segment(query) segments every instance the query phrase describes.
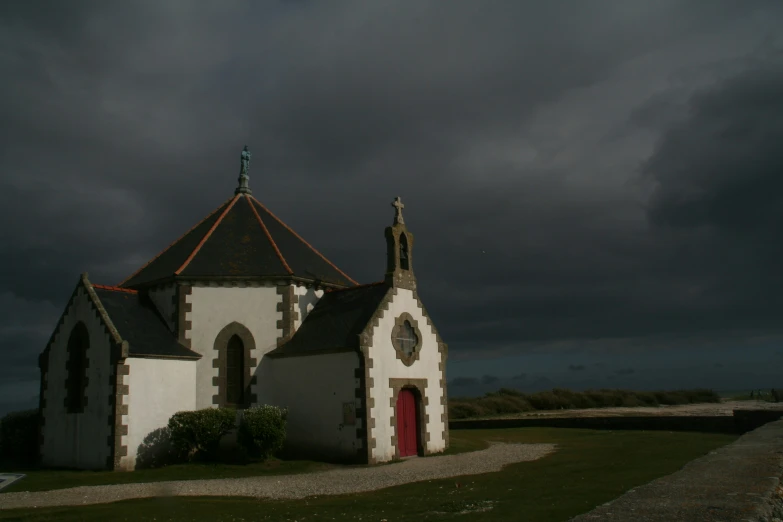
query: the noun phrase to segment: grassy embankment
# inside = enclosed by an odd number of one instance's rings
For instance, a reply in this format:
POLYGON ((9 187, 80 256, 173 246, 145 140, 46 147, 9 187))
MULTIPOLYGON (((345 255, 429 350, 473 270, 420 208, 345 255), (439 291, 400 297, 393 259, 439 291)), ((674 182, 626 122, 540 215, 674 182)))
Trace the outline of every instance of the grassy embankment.
MULTIPOLYGON (((456 430, 451 432, 451 453, 481 449, 489 440, 516 443, 555 443, 559 449, 541 460, 507 466, 500 472, 407 484, 368 493, 307 498, 303 500, 283 501, 230 497, 171 497, 125 501, 109 504, 76 507, 0 510, 0 521, 21 520, 32 522, 105 521, 223 521, 256 520, 260 521, 383 520, 398 522, 427 520, 504 521, 524 519, 545 522, 565 521, 619 496, 628 490, 678 470, 686 463, 737 439, 733 435, 674 432, 611 431, 545 428, 526 428, 501 430, 456 430)), ((73 472, 71 477, 60 475, 58 487, 100 482, 115 482, 136 473, 93 473, 97 480, 85 479, 90 472, 73 472)), ((244 472, 229 473, 226 466, 215 466, 210 474, 210 468, 192 468, 188 478, 227 476, 245 476, 244 472)), ((171 469, 150 470, 143 480, 168 477, 171 469)), ((283 472, 291 463, 281 463, 276 469, 283 472)))
POLYGON ((513 389, 502 388, 498 391, 489 393, 481 397, 471 398, 455 398, 449 400, 449 418, 452 420, 510 415, 541 410, 578 409, 613 407, 632 407, 707 403, 719 403, 722 399, 715 391, 703 389, 645 392, 636 391, 603 389, 580 392, 557 388, 547 391, 525 394, 513 389))

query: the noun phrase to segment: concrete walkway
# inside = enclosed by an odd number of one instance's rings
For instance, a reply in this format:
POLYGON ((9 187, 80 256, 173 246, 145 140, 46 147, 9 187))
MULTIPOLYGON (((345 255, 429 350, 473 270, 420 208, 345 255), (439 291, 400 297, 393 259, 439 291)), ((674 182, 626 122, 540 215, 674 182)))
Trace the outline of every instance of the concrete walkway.
POLYGON ((783 421, 775 421, 746 434, 733 443, 685 465, 681 470, 629 491, 624 495, 585 514, 573 518, 570 522, 745 522, 783 522, 783 490, 780 481, 783 470, 783 421))

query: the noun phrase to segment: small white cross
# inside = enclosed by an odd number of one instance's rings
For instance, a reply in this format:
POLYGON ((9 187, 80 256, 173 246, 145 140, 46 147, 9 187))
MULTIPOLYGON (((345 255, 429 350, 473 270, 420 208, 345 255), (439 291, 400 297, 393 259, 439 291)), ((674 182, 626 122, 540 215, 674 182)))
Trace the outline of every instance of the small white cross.
POLYGON ((399 196, 395 198, 395 199, 391 205, 396 208, 396 212, 394 224, 405 224, 402 216, 402 210, 404 206, 401 201, 399 196))

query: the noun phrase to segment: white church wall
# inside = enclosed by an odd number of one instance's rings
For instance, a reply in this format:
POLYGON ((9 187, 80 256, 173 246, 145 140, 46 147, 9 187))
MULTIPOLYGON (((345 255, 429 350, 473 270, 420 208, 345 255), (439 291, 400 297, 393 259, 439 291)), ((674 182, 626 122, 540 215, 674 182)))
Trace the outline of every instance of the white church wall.
POLYGON ((298 312, 298 316, 294 323, 295 332, 299 328, 309 312, 317 303, 319 299, 323 296, 324 292, 323 290, 317 290, 303 286, 295 286, 295 295, 298 296, 298 303, 295 305, 298 312))
POLYGON ((288 408, 286 449, 302 455, 337 460, 354 460, 361 443, 357 436, 358 424, 344 424, 344 404, 351 404, 355 413, 356 402, 355 391, 357 387, 355 372, 359 365, 359 355, 354 352, 269 359, 265 358, 256 375, 264 396, 269 399, 265 403, 288 408))
POLYGON ((397 292, 380 322, 378 326, 374 328, 372 344, 369 355, 372 359, 372 367, 369 371, 369 375, 373 380, 373 388, 369 391, 375 405, 370 410, 371 417, 375 419, 375 426, 372 432, 376 445, 372 455, 380 462, 390 461, 396 453, 391 439, 395 434, 395 428, 389 424, 394 412, 390 402, 393 391, 389 384, 391 378, 414 379, 427 379, 427 388, 423 390, 428 402, 424 413, 429 416, 428 430, 431 437, 427 445, 428 452, 438 452, 445 450, 446 442, 443 437, 444 425, 441 416, 445 409, 441 402, 442 391, 440 385, 441 372, 439 366, 441 359, 436 337, 429 326, 411 291, 406 289, 398 288, 397 292), (397 358, 391 339, 392 331, 395 325, 395 319, 405 312, 409 313, 417 322, 422 336, 419 359, 410 366, 406 366, 397 358))
POLYGON ((175 322, 175 316, 176 284, 173 283, 164 285, 149 290, 148 295, 165 321, 170 330, 174 332, 176 328, 175 322))
MULTIPOLYGON (((218 369, 213 365, 217 355, 214 345, 216 337, 225 326, 237 321, 250 331, 254 339, 256 349, 250 354, 259 365, 262 355, 277 347, 277 340, 281 333, 277 323, 282 317, 282 312, 277 311, 277 303, 282 302, 282 297, 275 286, 226 287, 210 286, 193 286, 186 302, 192 305, 190 312, 186 313, 185 320, 190 321, 192 326, 185 336, 191 340, 191 348, 203 356, 197 363, 196 386, 196 410, 213 406, 213 396, 217 394, 217 386, 213 385, 213 378, 218 377, 218 369)), ((260 397, 253 384, 251 391, 260 397)), ((252 367, 251 374, 256 370, 252 367)))
POLYGON ((139 358, 127 358, 126 363, 129 367, 129 375, 125 378, 129 388, 129 394, 125 399, 128 406, 128 415, 123 417, 123 424, 128 425, 128 434, 122 439, 122 444, 127 446, 127 456, 121 459, 120 464, 123 469, 134 469, 139 446, 147 435, 156 429, 166 426, 170 417, 179 411, 192 411, 196 409, 196 398, 195 389, 197 360, 187 360, 139 358))
POLYGON ((109 396, 111 392, 110 381, 113 370, 110 364, 111 345, 109 337, 84 288, 80 287, 62 322, 55 333, 54 340, 50 347, 47 383, 45 397, 42 457, 44 465, 93 469, 105 468, 110 454, 109 437, 111 433, 109 396), (65 404, 67 372, 66 368, 68 340, 74 327, 80 321, 84 323, 89 335, 89 347, 87 351, 88 366, 87 371, 88 384, 86 389, 87 403, 82 413, 67 413, 65 404))

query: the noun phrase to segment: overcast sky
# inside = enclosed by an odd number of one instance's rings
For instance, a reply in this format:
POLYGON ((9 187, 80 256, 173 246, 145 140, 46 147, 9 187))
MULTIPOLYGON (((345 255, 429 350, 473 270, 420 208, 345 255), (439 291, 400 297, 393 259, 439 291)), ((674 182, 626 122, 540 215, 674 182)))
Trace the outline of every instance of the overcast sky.
POLYGON ((775 0, 412 1, 52 1, 0 1, 0 276, 0 412, 36 404, 39 378, 36 362, 83 270, 97 283, 117 284, 234 193, 242 145, 253 153, 250 182, 254 195, 347 273, 363 283, 381 280, 385 266, 384 227, 392 223, 392 197, 402 197, 406 222, 416 237, 414 263, 422 297, 450 349, 451 395, 510 384, 526 389, 557 386, 749 388, 783 386, 783 2, 775 0))

